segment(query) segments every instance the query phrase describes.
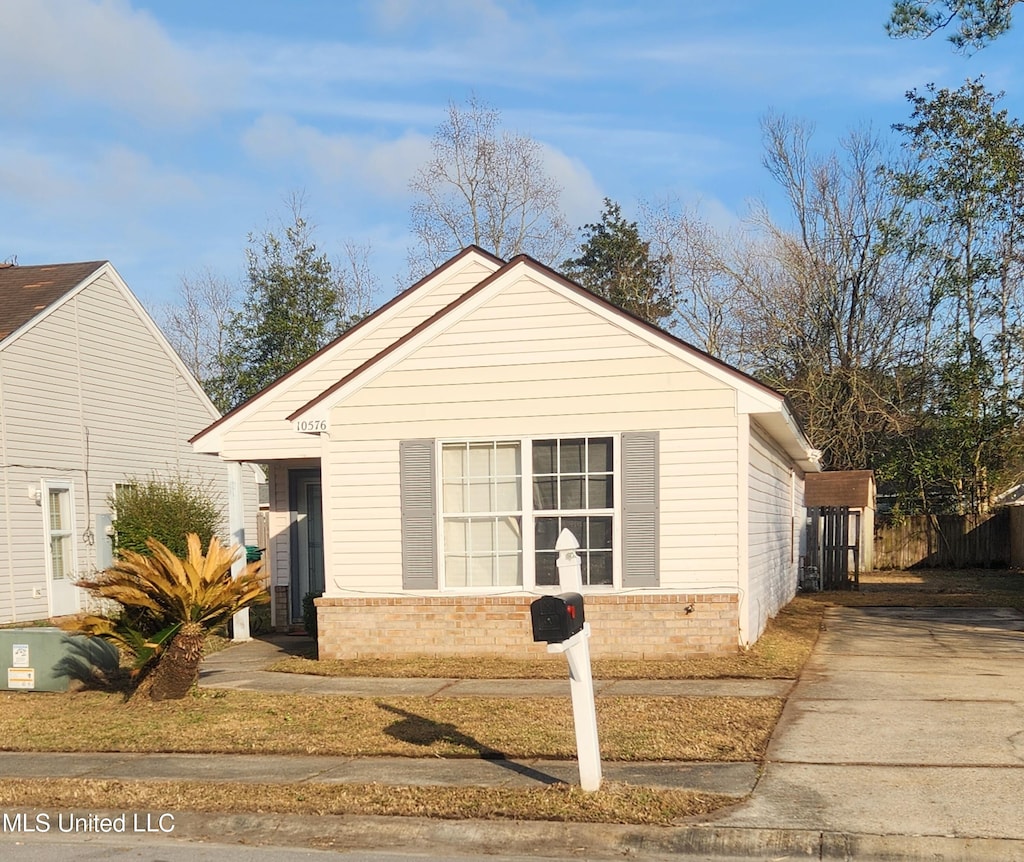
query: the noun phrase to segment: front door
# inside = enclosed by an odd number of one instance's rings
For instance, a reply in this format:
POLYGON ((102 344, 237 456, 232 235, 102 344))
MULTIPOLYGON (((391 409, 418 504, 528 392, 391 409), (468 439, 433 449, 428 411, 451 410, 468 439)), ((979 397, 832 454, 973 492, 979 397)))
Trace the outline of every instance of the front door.
POLYGON ((294 522, 293 540, 292 587, 292 612, 293 622, 301 619, 303 608, 303 599, 308 593, 322 594, 325 586, 324 573, 322 497, 322 486, 319 471, 293 471, 291 484, 294 522))
POLYGON ((55 617, 76 614, 79 609, 79 590, 75 584, 77 574, 73 502, 73 487, 70 481, 50 480, 42 482, 42 503, 44 522, 46 565, 48 585, 50 615, 55 617))

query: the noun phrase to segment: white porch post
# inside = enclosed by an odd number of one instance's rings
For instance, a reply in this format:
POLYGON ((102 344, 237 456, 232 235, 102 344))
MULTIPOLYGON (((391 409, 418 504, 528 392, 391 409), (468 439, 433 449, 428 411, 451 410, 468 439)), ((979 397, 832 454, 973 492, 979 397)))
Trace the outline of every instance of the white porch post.
MULTIPOLYGON (((229 462, 227 466, 228 474, 228 523, 230 535, 230 544, 241 546, 241 552, 232 565, 232 575, 236 578, 240 576, 246 567, 243 484, 243 470, 241 462, 229 462)), ((233 641, 238 642, 250 641, 249 609, 245 608, 233 616, 233 641)))
MULTIPOLYGON (((581 787, 585 792, 599 791, 602 778, 594 689, 589 646, 590 624, 584 621, 583 629, 564 642, 548 645, 548 652, 565 652, 570 672, 570 685, 581 787)), ((582 588, 582 567, 580 558, 576 552, 580 544, 570 530, 564 528, 555 543, 558 553, 557 566, 560 587, 563 592, 580 592, 582 588)))

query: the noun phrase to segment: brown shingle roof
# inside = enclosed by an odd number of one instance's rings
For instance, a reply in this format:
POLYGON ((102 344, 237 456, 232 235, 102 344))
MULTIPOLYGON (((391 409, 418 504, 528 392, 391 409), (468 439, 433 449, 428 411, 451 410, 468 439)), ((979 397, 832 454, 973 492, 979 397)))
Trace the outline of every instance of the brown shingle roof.
POLYGON ((12 265, 0 266, 0 342, 9 335, 69 292, 100 267, 104 265, 105 261, 45 265, 25 266, 12 265))

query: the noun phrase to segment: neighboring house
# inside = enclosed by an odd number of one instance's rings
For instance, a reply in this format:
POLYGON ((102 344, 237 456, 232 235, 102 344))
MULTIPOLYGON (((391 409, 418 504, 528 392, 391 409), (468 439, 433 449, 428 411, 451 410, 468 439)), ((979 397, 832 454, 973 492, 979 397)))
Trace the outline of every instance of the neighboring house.
MULTIPOLYGON (((178 474, 193 477, 227 502, 228 472, 221 461, 195 453, 187 439, 220 415, 110 263, 98 261, 47 266, 0 266, 0 600, 0 623, 32 620, 74 613, 81 609, 82 595, 74 581, 110 564, 110 499, 118 486, 136 476, 178 474)), ((256 483, 250 481, 244 491, 255 538, 256 483)))
POLYGON ((269 463, 271 560, 277 625, 300 619, 305 594, 324 592, 317 602, 320 657, 462 653, 538 654, 530 633, 529 604, 538 594, 557 592, 554 544, 561 528, 571 527, 581 545, 587 618, 593 625, 593 654, 658 657, 728 651, 757 640, 767 622, 795 593, 804 522, 804 474, 818 469, 817 459, 781 395, 666 333, 620 310, 523 255, 508 263, 470 247, 275 383, 192 439, 197 450, 231 460, 269 463))

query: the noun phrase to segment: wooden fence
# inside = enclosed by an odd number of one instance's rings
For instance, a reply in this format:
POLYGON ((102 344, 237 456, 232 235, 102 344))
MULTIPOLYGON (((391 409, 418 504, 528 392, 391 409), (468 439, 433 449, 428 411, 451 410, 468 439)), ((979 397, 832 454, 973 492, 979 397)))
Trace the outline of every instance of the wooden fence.
POLYGON ((1010 536, 1021 532, 1022 519, 1014 517, 1011 531, 1011 510, 1004 508, 985 515, 922 515, 906 517, 895 521, 888 516, 878 515, 875 526, 874 566, 879 569, 914 568, 1004 568, 1017 563, 1011 550, 1013 538, 1019 544, 1020 536, 1010 536))

